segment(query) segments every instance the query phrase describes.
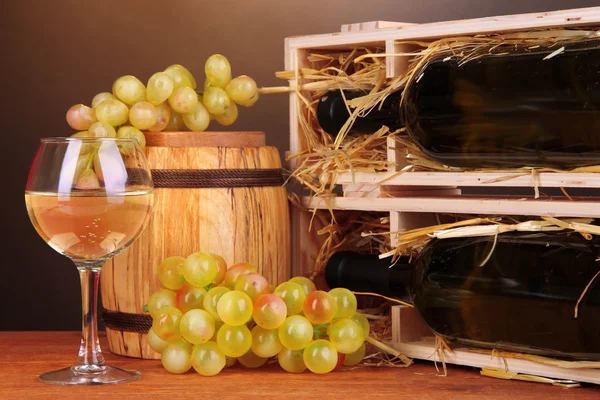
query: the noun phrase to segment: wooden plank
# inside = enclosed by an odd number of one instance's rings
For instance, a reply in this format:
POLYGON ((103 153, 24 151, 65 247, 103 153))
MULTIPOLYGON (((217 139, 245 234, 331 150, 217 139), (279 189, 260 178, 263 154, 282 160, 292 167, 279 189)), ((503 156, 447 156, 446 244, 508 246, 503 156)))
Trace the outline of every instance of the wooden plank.
MULTIPOLYGON (((290 148, 289 152, 292 154, 297 154, 306 149, 306 139, 301 127, 300 128, 298 113, 301 112, 303 105, 301 105, 296 92, 290 92, 289 97, 289 110, 290 132, 290 148)), ((291 39, 285 39, 285 66, 286 70, 294 70, 298 68, 308 67, 308 63, 305 50, 301 50, 294 48, 289 45, 291 39)), ((297 166, 297 160, 293 159, 287 162, 287 169, 294 170, 297 166)), ((297 83, 295 79, 289 81, 290 87, 294 87, 299 84, 302 84, 302 78, 297 83)))
POLYGON ((146 140, 146 146, 173 147, 183 147, 187 148, 192 147, 261 147, 265 146, 265 133, 257 131, 240 131, 242 132, 229 131, 219 132, 215 131, 193 132, 188 131, 180 132, 163 132, 144 132, 146 140))
MULTIPOLYGON (((600 369, 572 369, 556 367, 537 363, 531 361, 508 358, 492 357, 491 353, 484 354, 472 352, 465 348, 453 348, 453 352, 444 351, 444 359, 445 363, 482 368, 494 368, 519 373, 558 379, 563 379, 589 383, 600 384, 600 369)), ((422 321, 413 308, 404 306, 392 306, 393 347, 400 351, 410 358, 439 362, 440 359, 436 351, 433 333, 422 321)))
MULTIPOLYGON (((534 187, 534 177, 529 173, 464 172, 408 172, 399 174, 392 172, 378 173, 360 172, 354 173, 338 173, 337 184, 368 184, 375 185, 380 184, 406 186, 442 186, 475 187, 534 187)), ((566 173, 544 172, 535 175, 538 187, 590 188, 600 188, 600 173, 566 173)))
POLYGON ((362 31, 312 35, 292 37, 288 39, 290 48, 302 49, 315 48, 337 48, 369 43, 382 42, 389 40, 429 39, 451 36, 494 33, 546 28, 565 27, 592 26, 600 24, 600 7, 583 8, 512 15, 505 15, 481 18, 418 24, 399 28, 395 27, 362 31))
POLYGON ((370 21, 357 23, 347 24, 343 24, 341 27, 340 32, 349 32, 371 30, 377 29, 394 28, 401 28, 407 26, 416 25, 412 23, 395 22, 391 21, 379 21, 370 21))
POLYGON ((600 214, 600 201, 584 200, 579 199, 574 201, 552 199, 548 200, 516 197, 494 198, 481 198, 466 196, 458 196, 454 197, 419 197, 364 199, 337 197, 328 199, 304 197, 303 204, 310 209, 318 208, 325 209, 329 206, 333 209, 345 210, 418 212, 501 215, 545 216, 568 217, 590 217, 597 218, 600 214))
MULTIPOLYGON (((69 366, 75 358, 79 347, 80 332, 0 332, 0 391, 3 400, 24 399, 32 400, 59 399, 63 400, 100 399, 154 400, 198 397, 199 392, 206 398, 243 400, 260 398, 275 399, 297 398, 302 399, 393 399, 405 394, 416 400, 445 398, 454 400, 459 395, 461 400, 534 399, 566 398, 571 399, 592 399, 600 396, 600 387, 594 386, 566 389, 535 383, 500 380, 484 377, 471 368, 449 365, 449 377, 438 377, 432 363, 416 363, 407 368, 365 367, 345 367, 325 375, 318 375, 308 372, 293 374, 283 371, 276 361, 256 369, 243 368, 239 364, 209 378, 202 377, 193 370, 181 375, 168 373, 162 366, 159 360, 143 360, 117 356, 106 351, 105 356, 110 365, 138 370, 142 373, 141 379, 127 384, 86 386, 69 385, 63 386, 41 384, 37 378, 40 373, 69 366)), ((100 332, 100 344, 107 350, 107 344, 105 334, 100 332)))

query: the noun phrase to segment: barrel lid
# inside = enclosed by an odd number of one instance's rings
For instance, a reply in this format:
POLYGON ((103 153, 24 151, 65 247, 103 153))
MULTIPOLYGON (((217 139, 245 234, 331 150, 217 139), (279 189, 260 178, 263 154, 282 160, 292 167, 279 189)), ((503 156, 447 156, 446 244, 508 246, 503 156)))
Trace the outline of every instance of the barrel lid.
POLYGON ((181 132, 144 132, 146 139, 146 146, 159 147, 260 147, 265 146, 265 133, 260 131, 213 131, 197 132, 183 131, 181 132))

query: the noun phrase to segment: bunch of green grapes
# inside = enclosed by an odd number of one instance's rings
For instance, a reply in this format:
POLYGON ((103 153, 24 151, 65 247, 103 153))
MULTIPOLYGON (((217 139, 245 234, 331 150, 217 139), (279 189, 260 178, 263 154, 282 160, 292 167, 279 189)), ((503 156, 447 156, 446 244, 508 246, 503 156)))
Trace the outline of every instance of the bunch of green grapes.
POLYGON ((348 289, 338 288, 326 292, 318 290, 309 278, 295 277, 273 288, 252 263, 240 263, 228 266, 222 257, 198 251, 186 257, 169 257, 158 266, 157 275, 163 287, 149 297, 147 309, 153 319, 152 327, 148 333, 148 344, 161 355, 162 366, 169 372, 180 374, 192 369, 204 376, 214 376, 224 368, 238 362, 246 368, 258 368, 273 358, 287 372, 300 373, 308 370, 316 373, 327 373, 342 365, 356 365, 365 357, 365 339, 369 333, 369 322, 357 309, 356 297, 348 289))
MULTIPOLYGON (((233 124, 238 116, 238 105, 248 107, 255 104, 259 97, 257 83, 249 76, 241 75, 232 79, 230 62, 223 55, 215 54, 206 59, 204 89, 199 91, 193 74, 184 66, 177 64, 170 65, 164 71, 153 74, 145 84, 135 76, 129 75, 122 76, 114 81, 111 92, 102 92, 94 96, 91 102, 91 107, 83 104, 74 105, 66 112, 66 119, 69 126, 77 131, 71 137, 82 137, 135 138, 142 149, 147 145, 143 131, 159 132, 164 131, 206 131, 212 119, 225 126, 233 124)), ((99 187, 100 172, 93 165, 94 154, 89 154, 85 161, 80 162, 85 173, 78 177, 77 187, 83 189, 91 189, 99 187)), ((122 147, 120 152, 125 156, 133 154, 132 148, 122 147)))

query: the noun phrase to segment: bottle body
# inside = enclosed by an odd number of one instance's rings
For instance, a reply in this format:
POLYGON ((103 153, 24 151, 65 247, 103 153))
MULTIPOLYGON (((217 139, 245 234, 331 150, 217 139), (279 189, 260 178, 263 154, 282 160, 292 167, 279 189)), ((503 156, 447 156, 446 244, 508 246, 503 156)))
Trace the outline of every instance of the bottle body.
MULTIPOLYGON (((410 278, 403 272, 404 288, 397 280, 382 288, 371 287, 372 291, 392 290, 400 298, 409 299, 424 322, 435 332, 446 339, 466 345, 579 360, 600 360, 600 283, 592 284, 578 306, 578 318, 574 317, 575 306, 584 289, 600 267, 596 261, 600 253, 600 239, 588 241, 575 234, 555 233, 508 233, 499 235, 494 247, 494 237, 482 237, 434 240, 426 246, 413 264, 410 278)), ((389 260, 380 260, 371 255, 370 262, 363 258, 361 268, 374 274, 383 269, 389 269, 389 260)), ((340 263, 334 259, 327 267, 328 283, 335 285, 340 282, 329 269, 350 274, 353 268, 339 267, 340 263)), ((344 286, 352 286, 353 278, 345 278, 344 286)))
MULTIPOLYGON (((414 72, 415 79, 405 88, 400 105, 398 95, 387 97, 380 111, 375 110, 365 117, 373 123, 367 131, 362 122, 351 132, 358 133, 374 133, 373 124, 381 123, 389 127, 404 127, 411 138, 428 157, 445 165, 467 168, 516 168, 526 166, 568 168, 599 164, 600 157, 600 39, 566 43, 563 51, 549 58, 560 47, 547 45, 535 46, 527 45, 515 46, 506 53, 489 55, 461 64, 461 60, 443 52, 433 57, 419 70, 414 72)), ((339 131, 329 132, 332 123, 326 120, 334 115, 341 119, 340 114, 320 112, 317 118, 325 131, 335 135, 339 131)))

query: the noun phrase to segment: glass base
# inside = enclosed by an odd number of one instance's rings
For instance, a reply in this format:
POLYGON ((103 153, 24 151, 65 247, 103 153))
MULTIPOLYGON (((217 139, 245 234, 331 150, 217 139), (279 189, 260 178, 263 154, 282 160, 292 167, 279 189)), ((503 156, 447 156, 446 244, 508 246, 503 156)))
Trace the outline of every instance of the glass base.
POLYGON ((39 378, 44 383, 59 385, 90 385, 117 384, 135 381, 141 377, 141 373, 137 371, 124 369, 105 365, 100 367, 96 366, 73 366, 58 370, 47 372, 40 375, 39 378))

